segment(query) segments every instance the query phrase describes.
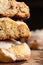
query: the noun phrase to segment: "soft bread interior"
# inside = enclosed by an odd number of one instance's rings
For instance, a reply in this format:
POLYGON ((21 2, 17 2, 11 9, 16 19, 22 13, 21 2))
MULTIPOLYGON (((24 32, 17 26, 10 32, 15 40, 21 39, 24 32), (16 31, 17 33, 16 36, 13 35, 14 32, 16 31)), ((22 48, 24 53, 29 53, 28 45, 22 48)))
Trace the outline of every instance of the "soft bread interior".
POLYGON ((21 21, 15 21, 9 18, 0 18, 0 40, 8 39, 12 38, 17 39, 23 37, 30 37, 30 31, 26 23, 25 23, 21 21))

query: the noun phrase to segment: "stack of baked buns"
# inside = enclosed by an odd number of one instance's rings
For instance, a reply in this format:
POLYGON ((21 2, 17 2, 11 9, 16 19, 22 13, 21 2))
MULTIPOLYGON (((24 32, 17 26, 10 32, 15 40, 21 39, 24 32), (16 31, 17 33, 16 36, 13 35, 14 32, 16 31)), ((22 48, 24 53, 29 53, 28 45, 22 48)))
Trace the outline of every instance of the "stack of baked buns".
POLYGON ((19 41, 17 41, 18 39, 25 38, 29 38, 31 34, 30 33, 29 26, 28 28, 27 24, 20 20, 16 20, 16 21, 11 19, 11 17, 18 18, 18 19, 22 19, 22 20, 30 17, 30 11, 28 6, 23 2, 18 2, 15 0, 0 0, 0 62, 13 62, 17 60, 20 60, 18 61, 23 60, 28 60, 29 59, 31 55, 31 51, 28 45, 29 44, 24 43, 26 42, 23 43, 19 41))

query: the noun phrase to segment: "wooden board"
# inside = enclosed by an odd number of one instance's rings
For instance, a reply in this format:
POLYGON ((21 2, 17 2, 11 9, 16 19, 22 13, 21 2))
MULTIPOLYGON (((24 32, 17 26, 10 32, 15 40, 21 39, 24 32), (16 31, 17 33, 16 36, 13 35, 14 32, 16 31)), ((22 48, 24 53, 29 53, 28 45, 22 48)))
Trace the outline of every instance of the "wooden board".
POLYGON ((11 63, 0 63, 0 65, 43 65, 43 50, 32 50, 32 54, 30 59, 28 61, 24 61, 11 63))

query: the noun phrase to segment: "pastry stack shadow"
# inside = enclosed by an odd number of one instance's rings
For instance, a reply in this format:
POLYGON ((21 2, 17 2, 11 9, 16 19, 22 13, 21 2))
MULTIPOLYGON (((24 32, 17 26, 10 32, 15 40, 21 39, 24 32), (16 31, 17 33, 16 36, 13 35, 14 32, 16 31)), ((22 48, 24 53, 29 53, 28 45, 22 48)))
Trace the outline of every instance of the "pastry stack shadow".
POLYGON ((28 6, 23 2, 18 2, 15 0, 0 0, 0 18, 1 16, 0 21, 0 62, 11 62, 24 60, 28 60, 29 59, 31 55, 31 51, 27 43, 23 42, 25 43, 23 43, 19 41, 16 40, 23 38, 28 38, 26 39, 30 38, 31 35, 30 32, 29 28, 26 23, 20 20, 14 21, 16 20, 11 19, 11 17, 18 18, 19 19, 23 19, 21 20, 26 19, 30 17, 30 11, 28 6))

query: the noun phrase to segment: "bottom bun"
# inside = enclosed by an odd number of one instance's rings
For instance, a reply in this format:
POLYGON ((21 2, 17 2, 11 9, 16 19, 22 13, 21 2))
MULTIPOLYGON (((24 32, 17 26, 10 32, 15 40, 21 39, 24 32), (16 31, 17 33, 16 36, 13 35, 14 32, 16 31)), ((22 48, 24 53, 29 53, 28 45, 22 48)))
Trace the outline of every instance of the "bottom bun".
POLYGON ((0 62, 13 62, 19 60, 20 61, 20 60, 28 60, 30 57, 31 56, 31 52, 30 49, 26 43, 22 43, 21 45, 20 42, 17 43, 17 41, 11 41, 11 40, 10 41, 0 41, 0 62), (17 44, 16 43, 17 43, 17 44), (18 44, 19 43, 19 44, 18 44))

